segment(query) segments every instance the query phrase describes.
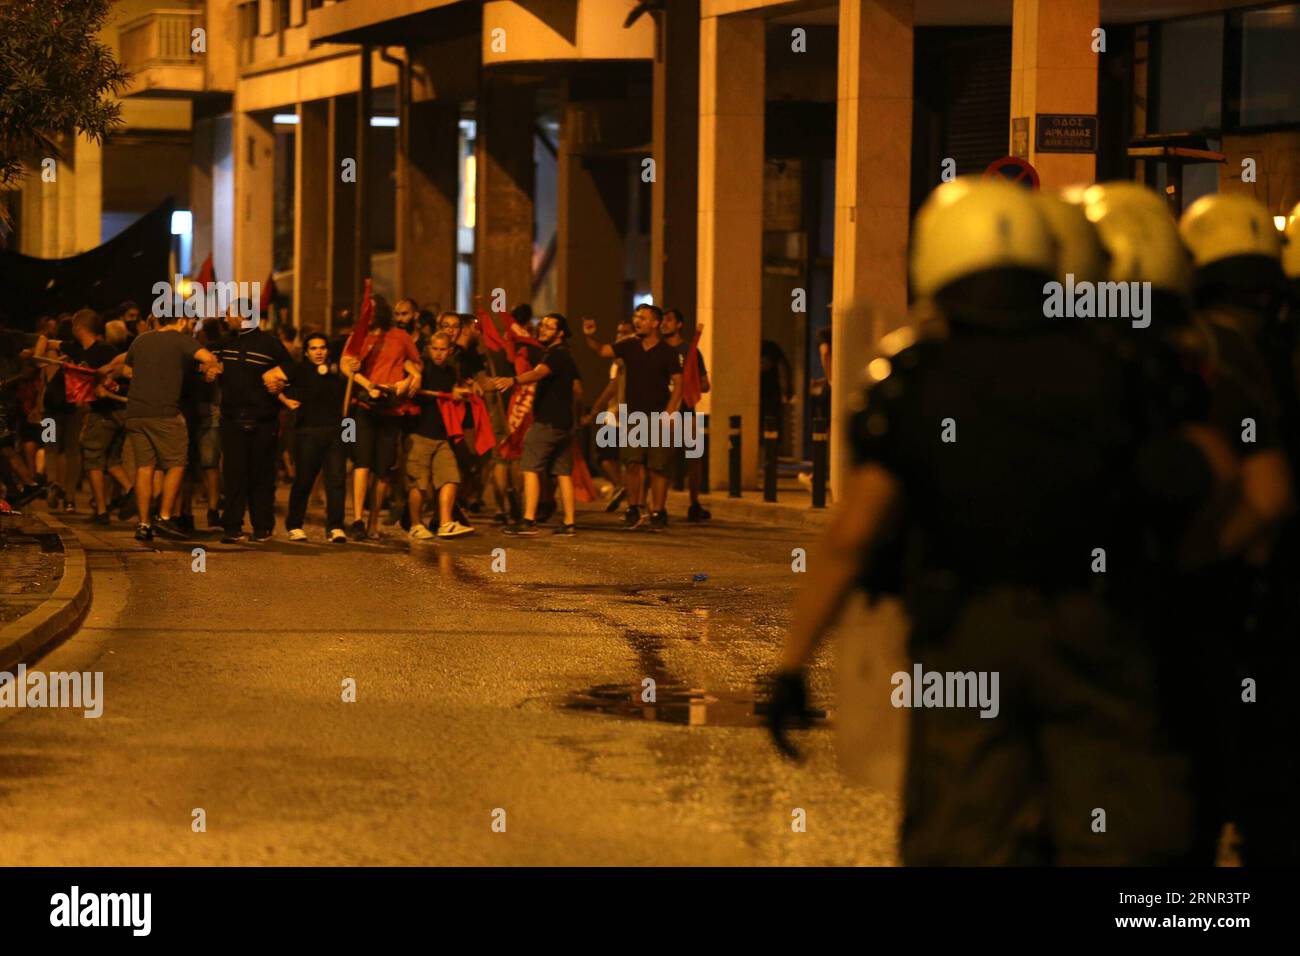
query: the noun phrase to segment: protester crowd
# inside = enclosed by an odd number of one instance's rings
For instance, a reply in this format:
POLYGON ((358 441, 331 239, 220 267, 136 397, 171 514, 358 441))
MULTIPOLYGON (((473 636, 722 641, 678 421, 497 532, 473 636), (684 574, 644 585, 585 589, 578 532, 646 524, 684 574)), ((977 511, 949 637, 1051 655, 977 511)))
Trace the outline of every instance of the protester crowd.
MULTIPOLYGON (((594 340, 595 322, 583 322, 589 345, 610 360, 608 386, 588 405, 571 348, 572 330, 564 314, 535 317, 527 304, 497 315, 423 311, 411 297, 390 305, 368 285, 356 322, 345 311, 329 332, 247 317, 250 303, 232 303, 225 318, 154 317, 130 301, 104 314, 88 308, 36 321, 34 331, 0 328, 0 508, 15 509, 43 496, 51 511, 75 513, 80 499, 96 525, 133 522, 137 539, 185 539, 204 529, 220 531, 223 543, 263 542, 277 534, 277 484, 289 485, 282 530, 291 541, 305 541, 309 505, 324 497, 324 539, 337 544, 378 538, 394 525, 415 540, 458 538, 489 522, 509 535, 533 536, 557 513, 556 535, 576 534, 575 502, 601 497, 585 461, 594 429, 623 402, 634 411, 690 414, 709 384, 696 333, 688 342, 681 313, 640 305, 610 345, 594 340)), ((637 448, 621 444, 596 449, 607 511, 626 503, 625 528, 661 531, 667 527, 666 488, 677 477, 691 489, 688 522, 711 517, 699 503, 701 462, 680 448, 637 448)))

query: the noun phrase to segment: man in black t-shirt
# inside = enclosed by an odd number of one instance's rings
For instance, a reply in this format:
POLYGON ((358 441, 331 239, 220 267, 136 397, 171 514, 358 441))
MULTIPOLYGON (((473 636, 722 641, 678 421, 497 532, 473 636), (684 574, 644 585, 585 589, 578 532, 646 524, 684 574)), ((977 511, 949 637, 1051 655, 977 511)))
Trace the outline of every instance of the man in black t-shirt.
POLYGON ((246 329, 238 316, 248 313, 243 308, 226 320, 232 331, 219 350, 221 391, 220 421, 222 479, 225 492, 225 509, 222 515, 223 543, 260 542, 271 539, 274 527, 274 503, 280 403, 277 396, 284 390, 293 362, 279 339, 255 325, 246 329), (252 518, 252 538, 247 540, 243 533, 243 520, 246 509, 252 518))
MULTIPOLYGON (((443 413, 443 402, 450 400, 462 403, 471 390, 463 385, 452 359, 453 340, 446 332, 438 332, 431 337, 425 353, 417 398, 420 411, 406 456, 406 475, 408 491, 408 508, 411 524, 409 535, 415 540, 427 540, 435 536, 422 521, 426 496, 437 495, 439 516, 436 537, 446 539, 473 533, 473 528, 456 520, 453 512, 462 476, 443 413)), ((451 414, 458 417, 462 412, 455 410, 451 414)))
POLYGON ((182 316, 174 319, 161 319, 169 323, 153 331, 145 332, 132 341, 124 360, 133 381, 126 408, 127 437, 136 461, 135 489, 138 513, 137 540, 151 541, 155 527, 164 537, 185 538, 188 532, 172 520, 172 511, 177 501, 188 456, 188 431, 179 405, 186 373, 196 360, 204 365, 206 374, 216 374, 217 357, 198 344, 189 331, 188 319, 182 316), (155 468, 164 472, 162 495, 156 525, 151 522, 151 491, 155 468))
MULTIPOLYGON (((81 439, 82 466, 90 477, 95 515, 92 521, 97 524, 109 524, 110 519, 105 477, 106 470, 112 470, 127 493, 134 485, 121 466, 122 454, 126 431, 125 404, 111 397, 106 387, 108 375, 95 383, 95 397, 88 406, 81 439)), ((98 335, 98 317, 92 310, 81 310, 73 317, 72 330, 75 343, 67 352, 69 360, 75 364, 100 370, 114 363, 118 353, 98 335)))
MULTIPOLYGON (((703 482, 703 457, 688 457, 684 440, 683 447, 674 450, 675 480, 678 475, 686 474, 690 502, 687 517, 691 523, 711 519, 711 513, 703 508, 699 500, 703 482)), ((691 350, 691 344, 684 336, 685 321, 680 309, 665 310, 661 327, 662 339, 678 353, 684 377, 686 360, 691 350)), ((694 359, 698 371, 701 395, 708 393, 711 387, 704 359, 697 348, 694 359)), ((683 396, 682 408, 683 420, 695 414, 694 409, 683 396)), ((692 422, 697 430, 699 422, 692 422)))
POLYGON ((575 533, 574 491, 572 481, 572 436, 575 420, 575 405, 581 401, 581 382, 576 365, 567 346, 569 331, 567 319, 560 313, 549 313, 540 320, 536 339, 546 350, 533 369, 519 376, 493 379, 493 385, 502 390, 516 384, 538 383, 533 408, 533 421, 525 435, 521 466, 524 478, 524 521, 519 525, 506 527, 505 534, 537 535, 535 520, 541 492, 541 475, 547 471, 556 478, 564 511, 564 523, 556 530, 556 534, 571 535, 575 533))
POLYGON ((346 486, 346 451, 342 436, 342 411, 346 389, 346 379, 328 359, 329 340, 323 332, 307 334, 303 344, 304 358, 289 370, 286 390, 280 397, 280 402, 295 412, 292 450, 295 470, 285 525, 290 541, 307 541, 303 526, 310 496, 318 476, 323 473, 326 498, 326 535, 331 544, 347 543, 344 525, 346 486))
MULTIPOLYGON (((663 311, 654 305, 644 304, 636 309, 633 320, 636 337, 610 345, 601 343, 594 338, 596 327, 594 320, 584 320, 584 330, 589 346, 603 358, 622 358, 626 371, 625 402, 629 419, 636 413, 647 416, 651 438, 661 433, 657 419, 661 413, 672 414, 678 410, 681 402, 681 360, 676 350, 662 341, 659 334, 663 311)), ((637 435, 634 427, 625 434, 620 433, 620 458, 624 465, 629 506, 624 523, 629 530, 649 524, 651 530, 660 531, 667 527, 665 507, 669 471, 672 467, 674 450, 659 443, 630 445, 628 439, 637 435), (652 513, 647 521, 644 511, 647 498, 646 468, 650 471, 648 486, 652 513)))

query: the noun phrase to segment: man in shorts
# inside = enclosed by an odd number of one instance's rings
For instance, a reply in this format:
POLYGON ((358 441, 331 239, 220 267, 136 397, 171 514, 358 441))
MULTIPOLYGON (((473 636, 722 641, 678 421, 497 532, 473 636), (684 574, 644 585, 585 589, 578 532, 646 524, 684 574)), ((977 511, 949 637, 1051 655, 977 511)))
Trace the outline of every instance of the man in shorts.
POLYGON ((419 413, 419 407, 409 398, 420 373, 420 355, 411 337, 394 323, 392 310, 381 297, 375 297, 373 325, 358 356, 343 354, 339 367, 361 387, 353 390, 354 407, 348 412, 355 422, 355 441, 352 445, 353 461, 353 522, 349 529, 354 539, 360 541, 377 535, 380 514, 394 467, 405 444, 404 420, 419 413), (370 503, 369 520, 365 519, 366 503, 370 503), (373 474, 375 481, 372 489, 369 480, 373 474))
POLYGON ((136 465, 135 487, 139 519, 135 535, 138 541, 152 541, 155 528, 166 537, 183 538, 187 535, 170 517, 175 506, 188 457, 188 431, 179 405, 185 374, 196 360, 203 364, 205 373, 216 375, 217 357, 199 344, 186 330, 187 320, 183 315, 174 319, 162 319, 158 330, 141 333, 132 343, 124 360, 132 381, 126 412, 126 429, 136 465), (151 495, 155 468, 164 471, 162 495, 157 523, 151 523, 151 495))
MULTIPOLYGON (((588 345, 603 358, 622 358, 626 369, 626 403, 628 414, 643 413, 653 424, 660 413, 672 414, 678 410, 681 402, 681 361, 677 351, 660 339, 661 309, 645 303, 636 309, 633 319, 636 338, 609 345, 595 340, 596 322, 589 319, 583 323, 588 345)), ((622 435, 620 457, 624 467, 629 506, 625 516, 625 525, 628 530, 649 526, 650 530, 661 531, 667 528, 666 501, 668 476, 673 466, 674 449, 658 444, 631 446, 622 435)))
POLYGON ((534 368, 518 376, 497 378, 493 384, 500 390, 519 384, 537 383, 532 422, 524 438, 521 466, 524 479, 524 514, 522 523, 504 528, 506 534, 528 536, 537 535, 536 521, 543 473, 556 477, 565 520, 555 533, 570 536, 575 534, 574 490, 571 475, 573 463, 572 449, 576 407, 582 399, 581 379, 567 345, 569 330, 567 319, 559 313, 549 313, 540 320, 536 339, 546 350, 534 368))
MULTIPOLYGON (((431 394, 416 394, 421 411, 405 459, 409 511, 411 523, 410 537, 417 540, 427 540, 435 536, 422 521, 426 499, 436 493, 439 513, 437 537, 446 539, 471 534, 475 529, 455 520, 453 513, 461 477, 459 466, 447 430, 440 399, 431 394)), ((462 400, 471 392, 458 381, 456 368, 451 361, 452 340, 446 333, 438 332, 431 337, 422 369, 420 391, 441 393, 462 400)), ((453 414, 461 415, 459 403, 453 414)))

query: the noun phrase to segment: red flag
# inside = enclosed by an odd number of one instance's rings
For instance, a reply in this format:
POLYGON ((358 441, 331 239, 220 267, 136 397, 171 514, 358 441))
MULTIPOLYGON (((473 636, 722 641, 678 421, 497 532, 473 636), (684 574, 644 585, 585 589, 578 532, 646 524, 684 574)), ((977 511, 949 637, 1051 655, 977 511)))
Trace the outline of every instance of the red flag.
POLYGON ((516 343, 542 349, 542 345, 525 332, 516 324, 512 323, 507 329, 507 354, 513 363, 517 374, 523 374, 532 368, 531 364, 524 349, 515 348, 516 343))
POLYGON ((64 379, 65 399, 67 403, 77 405, 86 404, 93 400, 96 373, 95 369, 87 367, 65 363, 63 367, 64 379))
POLYGON ((700 375, 698 355, 698 345, 702 332, 697 328, 684 360, 682 387, 682 394, 684 403, 687 407, 694 408, 702 398, 702 383, 700 375))
POLYGON ((207 283, 215 281, 213 258, 210 253, 202 264, 199 271, 194 280, 198 284, 205 287, 207 283))
MULTIPOLYGON (((516 385, 512 388, 507 413, 507 434, 498 445, 499 455, 508 460, 521 458, 524 435, 532 423, 536 384, 516 385)), ((532 367, 525 350, 515 348, 515 342, 540 347, 536 340, 520 330, 513 323, 507 327, 505 338, 500 340, 493 320, 480 311, 480 320, 486 319, 485 327, 491 327, 498 336, 501 348, 493 350, 504 350, 517 375, 529 371, 532 367)), ((485 343, 491 347, 489 336, 485 334, 485 343)))
POLYGON ((364 285, 364 291, 361 309, 353 330, 344 347, 344 353, 355 357, 360 355, 369 332, 369 328, 373 314, 372 283, 371 279, 367 278, 364 285))
POLYGON ((584 503, 589 503, 596 500, 596 490, 576 431, 573 438, 572 452, 573 462, 571 476, 577 501, 584 503))
POLYGON ((481 457, 486 454, 492 449, 496 442, 495 436, 491 422, 491 417, 484 401, 479 395, 471 395, 469 399, 475 431, 475 453, 481 457))
POLYGON ((480 308, 477 313, 477 319, 480 333, 483 339, 484 344, 490 351, 505 351, 508 345, 502 338, 495 322, 487 312, 480 308))
POLYGON ((512 460, 522 457, 524 437, 533 420, 533 405, 536 388, 536 384, 516 385, 512 390, 507 416, 508 436, 499 444, 499 451, 502 458, 512 460))
POLYGON ((267 281, 263 284, 259 307, 261 315, 267 315, 276 295, 276 286, 273 278, 273 274, 268 274, 267 281))

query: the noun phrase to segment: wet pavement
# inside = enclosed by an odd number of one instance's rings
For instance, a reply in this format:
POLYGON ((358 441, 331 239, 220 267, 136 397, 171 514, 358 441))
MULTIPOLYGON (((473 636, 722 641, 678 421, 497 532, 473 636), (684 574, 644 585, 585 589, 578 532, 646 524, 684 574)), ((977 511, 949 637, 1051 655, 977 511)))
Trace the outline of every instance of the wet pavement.
POLYGON ((37 665, 43 670, 104 672, 104 715, 91 720, 72 710, 0 710, 0 865, 310 864, 547 865, 844 865, 896 863, 897 802, 890 792, 847 782, 836 756, 835 648, 826 647, 813 670, 813 698, 826 719, 796 737, 808 754, 801 766, 784 761, 770 745, 755 710, 755 681, 774 661, 795 585, 791 550, 812 545, 811 531, 675 522, 666 534, 621 531, 621 517, 585 510, 577 537, 508 538, 489 526, 457 541, 412 545, 396 529, 378 544, 325 545, 318 525, 308 527, 313 543, 224 546, 214 537, 138 546, 123 523, 105 533, 74 516, 94 574, 94 605, 79 633, 37 665), (193 547, 203 547, 206 571, 196 572, 193 547), (355 682, 355 702, 343 701, 349 681, 355 682), (191 826, 201 807, 207 831, 191 826))

